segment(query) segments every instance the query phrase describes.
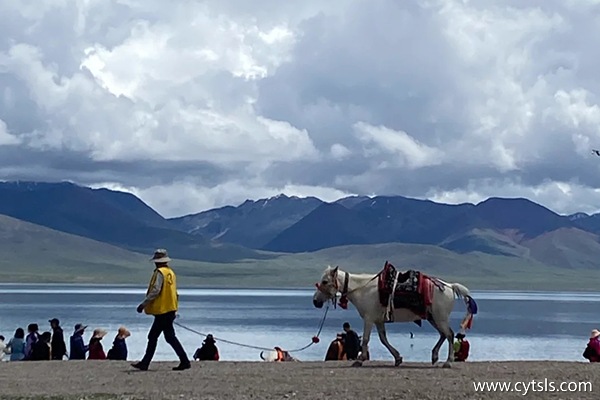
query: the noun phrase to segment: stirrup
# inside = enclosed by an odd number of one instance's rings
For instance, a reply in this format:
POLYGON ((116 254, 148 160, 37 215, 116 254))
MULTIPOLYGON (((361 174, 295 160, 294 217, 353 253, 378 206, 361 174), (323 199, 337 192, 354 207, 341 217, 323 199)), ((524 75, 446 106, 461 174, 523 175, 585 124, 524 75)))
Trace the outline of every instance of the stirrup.
POLYGON ((394 322, 394 313, 393 304, 394 303, 390 304, 389 305, 385 312, 384 321, 386 323, 390 322, 394 322))

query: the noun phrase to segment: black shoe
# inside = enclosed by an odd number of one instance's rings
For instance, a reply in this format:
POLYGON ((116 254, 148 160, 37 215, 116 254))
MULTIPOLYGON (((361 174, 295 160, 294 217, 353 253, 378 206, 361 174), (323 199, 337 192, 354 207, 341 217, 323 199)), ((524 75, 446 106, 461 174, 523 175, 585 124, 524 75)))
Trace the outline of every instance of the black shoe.
POLYGON ((146 371, 148 370, 148 365, 143 364, 142 362, 137 362, 139 363, 132 363, 131 366, 139 370, 146 371))
POLYGON ((181 371, 186 370, 191 368, 191 363, 189 362, 185 363, 181 363, 176 367, 172 368, 173 371, 181 371))

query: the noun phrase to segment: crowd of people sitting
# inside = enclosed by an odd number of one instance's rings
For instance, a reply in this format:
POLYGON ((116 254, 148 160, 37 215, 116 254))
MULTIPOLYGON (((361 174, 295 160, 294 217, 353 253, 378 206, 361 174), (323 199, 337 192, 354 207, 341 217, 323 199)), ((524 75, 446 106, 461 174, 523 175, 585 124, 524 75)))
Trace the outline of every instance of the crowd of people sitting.
POLYGON ((33 361, 60 360, 67 358, 71 360, 102 360, 106 359, 127 360, 127 346, 125 340, 130 336, 130 332, 124 327, 120 327, 107 354, 102 344, 102 340, 107 334, 106 330, 99 328, 94 330, 88 343, 86 344, 83 336, 87 327, 80 323, 75 325, 73 333, 70 337, 70 351, 67 351, 63 330, 58 319, 54 318, 49 320, 50 330, 41 333, 38 324, 34 323, 28 325, 26 335, 23 328, 17 328, 13 336, 6 344, 5 336, 0 336, 0 361, 4 358, 5 354, 10 356, 10 361, 20 361, 29 360, 33 361))
MULTIPOLYGON (((67 359, 72 360, 127 360, 128 354, 126 339, 132 334, 122 325, 118 330, 108 351, 106 352, 102 341, 108 332, 101 328, 95 329, 86 345, 84 335, 88 327, 80 323, 76 324, 72 334, 69 339, 69 352, 65 340, 63 330, 58 319, 49 319, 50 329, 41 333, 38 324, 34 323, 28 325, 26 334, 23 328, 18 328, 11 339, 7 342, 5 337, 0 334, 0 361, 4 361, 5 354, 10 361, 38 361, 67 359)), ((196 350, 193 359, 200 361, 219 361, 219 354, 213 334, 208 334, 201 347, 196 350)))
MULTIPOLYGON (((7 343, 5 337, 0 334, 0 362, 8 354, 10 361, 30 360, 34 361, 53 360, 62 360, 66 358, 70 360, 127 360, 128 352, 126 340, 131 334, 125 327, 121 326, 113 340, 111 348, 105 353, 102 340, 109 332, 100 328, 94 329, 88 344, 85 344, 84 335, 87 327, 80 323, 75 325, 73 333, 70 337, 70 352, 68 352, 64 337, 63 330, 57 318, 49 320, 51 330, 40 333, 38 324, 29 324, 26 336, 23 328, 18 328, 11 339, 7 343)), ((338 333, 335 339, 331 342, 324 361, 355 360, 359 357, 361 349, 361 338, 346 321, 343 325, 343 333, 338 333)), ((219 361, 220 355, 213 334, 208 334, 200 347, 194 352, 193 359, 197 361, 219 361)), ((582 356, 591 362, 600 362, 600 330, 594 329, 591 333, 589 341, 582 356)), ((470 344, 463 333, 457 333, 454 345, 454 361, 463 362, 469 358, 470 344)), ((274 361, 285 361, 285 357, 279 357, 274 361)), ((277 353, 287 353, 277 347, 277 353)))
MULTIPOLYGON (((131 334, 125 327, 121 326, 114 337, 111 348, 106 353, 102 341, 109 332, 100 328, 94 329, 89 342, 85 343, 84 336, 87 326, 80 323, 76 324, 69 340, 71 351, 67 351, 63 330, 57 318, 49 320, 50 330, 40 333, 38 324, 29 324, 26 335, 22 328, 18 328, 11 339, 7 343, 4 336, 0 336, 0 362, 5 354, 10 356, 10 361, 30 360, 34 361, 53 360, 62 360, 66 358, 70 360, 127 360, 128 352, 126 340, 131 334)), ((361 350, 361 338, 346 321, 343 325, 343 333, 338 333, 335 339, 331 343, 327 351, 324 361, 343 360, 357 360, 361 350)), ((219 361, 220 355, 213 335, 209 334, 193 355, 193 359, 197 361, 219 361)), ((584 356, 592 362, 600 361, 600 334, 599 330, 594 330, 584 356)), ((458 333, 454 345, 455 361, 464 361, 468 358, 470 346, 463 333, 458 333)), ((275 361, 284 361, 285 356, 280 358, 275 361)), ((276 348, 279 354, 285 351, 276 348)))

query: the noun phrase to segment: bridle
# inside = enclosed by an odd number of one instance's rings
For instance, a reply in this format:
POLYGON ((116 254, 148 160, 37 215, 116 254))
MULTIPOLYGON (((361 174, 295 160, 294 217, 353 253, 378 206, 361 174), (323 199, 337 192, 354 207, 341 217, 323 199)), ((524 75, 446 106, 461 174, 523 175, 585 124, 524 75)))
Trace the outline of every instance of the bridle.
POLYGON ((332 274, 333 286, 336 291, 336 295, 335 293, 332 297, 330 292, 328 291, 319 283, 316 284, 317 289, 322 293, 330 297, 335 309, 338 304, 339 306, 343 309, 347 309, 349 300, 348 299, 348 295, 365 287, 371 282, 377 278, 382 274, 383 270, 376 274, 376 275, 363 285, 349 291, 348 289, 349 279, 349 273, 344 271, 344 280, 342 286, 342 290, 339 289, 337 268, 336 266, 335 275, 332 274), (337 292, 341 293, 339 303, 336 303, 335 299, 337 292))

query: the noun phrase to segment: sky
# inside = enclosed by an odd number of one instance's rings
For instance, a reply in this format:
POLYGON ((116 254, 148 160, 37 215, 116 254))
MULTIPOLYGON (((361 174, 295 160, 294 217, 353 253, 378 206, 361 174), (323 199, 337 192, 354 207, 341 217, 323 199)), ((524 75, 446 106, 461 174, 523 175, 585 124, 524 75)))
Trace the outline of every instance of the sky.
POLYGON ((451 203, 478 202, 491 196, 528 198, 561 213, 600 211, 600 158, 590 151, 600 147, 600 52, 596 38, 600 37, 600 0, 437 0, 415 1, 379 0, 262 0, 168 1, 156 0, 3 0, 0 4, 0 180, 71 181, 88 186, 127 190, 137 195, 167 218, 282 193, 300 196, 314 195, 328 202, 347 195, 401 195, 451 203))

